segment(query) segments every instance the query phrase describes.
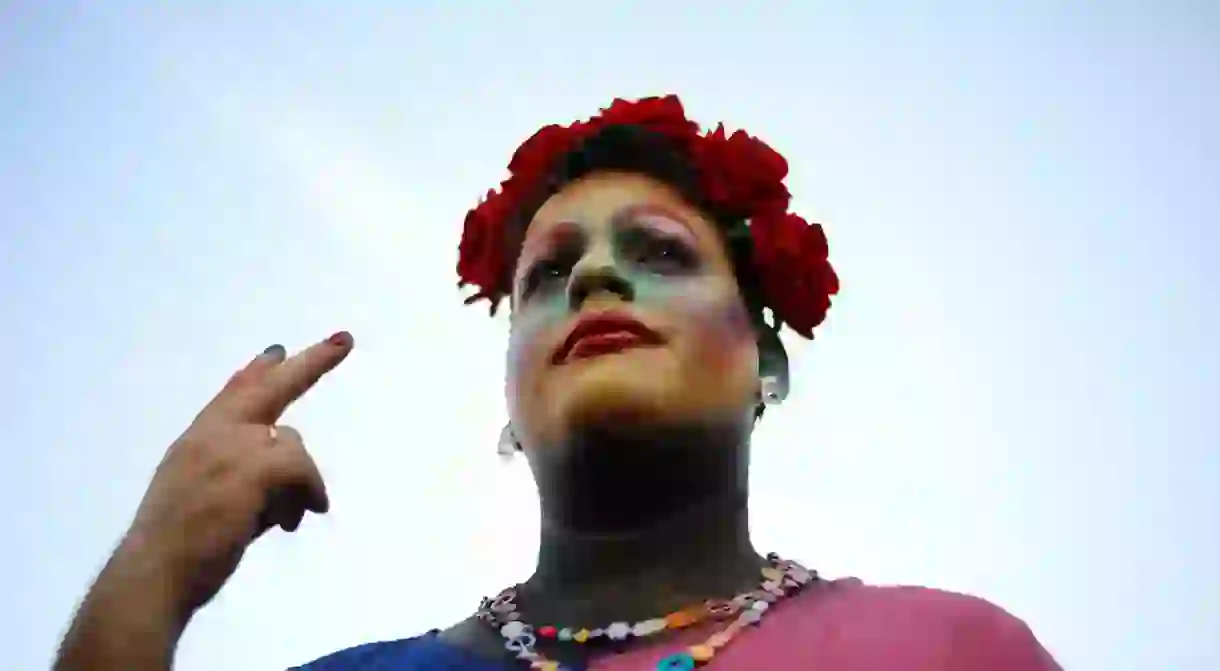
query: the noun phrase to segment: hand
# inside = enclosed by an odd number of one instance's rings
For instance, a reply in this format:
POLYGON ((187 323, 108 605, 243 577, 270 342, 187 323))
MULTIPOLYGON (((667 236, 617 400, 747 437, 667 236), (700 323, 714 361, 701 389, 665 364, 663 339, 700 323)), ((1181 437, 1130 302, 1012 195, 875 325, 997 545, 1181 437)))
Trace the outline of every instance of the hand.
POLYGON ((351 335, 342 332, 285 360, 284 347, 272 346, 235 374, 167 451, 139 507, 134 522, 115 557, 156 567, 154 574, 162 578, 171 609, 184 621, 214 596, 234 572, 246 548, 274 524, 291 533, 299 526, 306 511, 323 514, 330 508, 325 486, 318 468, 306 450, 300 434, 290 427, 274 425, 286 408, 346 358, 353 346, 351 335))

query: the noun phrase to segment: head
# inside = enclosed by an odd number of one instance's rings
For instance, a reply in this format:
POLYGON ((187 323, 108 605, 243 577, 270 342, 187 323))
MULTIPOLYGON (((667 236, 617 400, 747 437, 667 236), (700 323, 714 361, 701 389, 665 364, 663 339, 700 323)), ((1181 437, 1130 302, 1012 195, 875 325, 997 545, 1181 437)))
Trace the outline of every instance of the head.
POLYGON ((694 167, 662 137, 633 126, 611 126, 581 143, 556 163, 544 190, 516 215, 510 251, 512 318, 507 360, 506 391, 512 429, 518 444, 534 459, 569 447, 581 434, 624 427, 640 432, 709 427, 737 432, 732 442, 743 445, 761 410, 761 380, 771 378, 786 390, 787 359, 778 337, 765 318, 759 286, 748 262, 750 246, 744 223, 716 211, 699 191, 694 167), (585 339, 573 349, 573 332, 606 315, 634 323, 634 334, 585 339))

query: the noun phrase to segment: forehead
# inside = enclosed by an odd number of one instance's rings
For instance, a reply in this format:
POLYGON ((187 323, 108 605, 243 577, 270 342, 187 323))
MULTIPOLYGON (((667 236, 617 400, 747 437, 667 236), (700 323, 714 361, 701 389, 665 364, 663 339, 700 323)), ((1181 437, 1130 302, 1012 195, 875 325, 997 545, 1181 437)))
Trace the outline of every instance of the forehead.
POLYGON ((714 243, 717 235, 713 224, 674 189, 666 184, 644 175, 620 172, 597 172, 572 182, 551 197, 540 207, 526 231, 523 250, 536 246, 575 227, 590 235, 612 226, 617 215, 627 209, 638 209, 662 214, 683 223, 703 244, 714 243))

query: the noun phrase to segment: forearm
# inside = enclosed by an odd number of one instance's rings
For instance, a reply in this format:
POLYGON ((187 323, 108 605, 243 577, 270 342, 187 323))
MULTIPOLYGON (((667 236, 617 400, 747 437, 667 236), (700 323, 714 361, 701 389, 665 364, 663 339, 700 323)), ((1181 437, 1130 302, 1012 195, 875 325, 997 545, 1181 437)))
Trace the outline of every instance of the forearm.
POLYGON ((81 605, 62 644, 54 667, 54 671, 166 671, 172 667, 173 653, 186 621, 178 615, 175 596, 170 593, 165 573, 151 561, 130 550, 120 549, 101 573, 81 605))

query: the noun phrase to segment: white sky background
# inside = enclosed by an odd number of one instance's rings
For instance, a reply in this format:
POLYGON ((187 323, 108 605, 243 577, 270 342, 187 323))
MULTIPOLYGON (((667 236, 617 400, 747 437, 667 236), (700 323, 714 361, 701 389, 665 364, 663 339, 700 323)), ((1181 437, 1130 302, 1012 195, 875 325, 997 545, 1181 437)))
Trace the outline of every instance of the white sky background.
POLYGON ((137 10, 143 3, 0 3, 0 349, 10 359, 0 385, 0 632, 7 669, 44 669, 77 601, 128 523, 163 450, 234 368, 274 341, 296 348, 346 327, 359 341, 353 357, 292 413, 329 481, 334 513, 258 543, 219 599, 197 617, 180 649, 181 670, 283 668, 362 641, 403 637, 465 617, 485 595, 529 574, 537 531, 533 490, 524 463, 502 466, 493 451, 504 416, 501 384, 507 321, 461 305, 453 274, 462 214, 501 176, 511 150, 542 123, 585 117, 613 97, 679 92, 699 120, 747 127, 787 154, 798 211, 825 222, 845 289, 814 346, 794 342, 794 397, 761 424, 753 476, 755 534, 760 547, 802 559, 828 575, 855 575, 872 583, 920 583, 983 595, 1023 618, 1070 670, 1217 669, 1220 665, 1220 429, 1216 302, 1220 212, 1220 5, 1204 2, 1109 2, 1105 13, 1067 2, 1019 3, 1024 11, 986 10, 973 3, 826 4, 707 2, 364 4, 362 10, 220 2, 137 10))

